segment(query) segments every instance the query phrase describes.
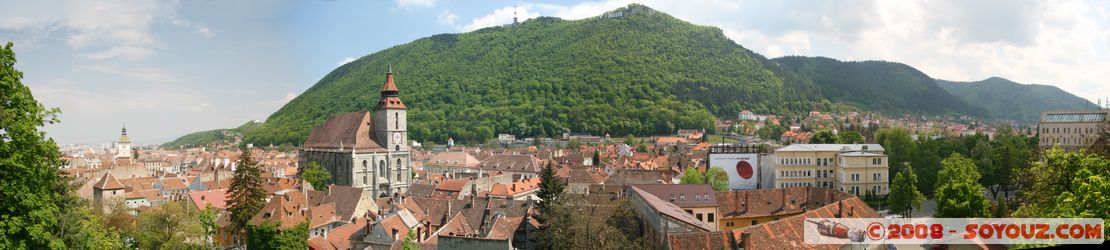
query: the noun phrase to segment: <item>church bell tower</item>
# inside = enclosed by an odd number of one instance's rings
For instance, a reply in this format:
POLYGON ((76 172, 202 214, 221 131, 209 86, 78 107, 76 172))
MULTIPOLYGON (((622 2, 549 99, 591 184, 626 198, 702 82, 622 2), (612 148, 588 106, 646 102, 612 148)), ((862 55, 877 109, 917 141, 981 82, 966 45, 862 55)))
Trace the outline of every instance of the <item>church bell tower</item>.
POLYGON ((374 111, 374 126, 378 142, 389 151, 408 151, 407 143, 406 107, 399 97, 399 92, 395 83, 392 70, 392 66, 390 64, 383 87, 380 93, 380 99, 374 111))

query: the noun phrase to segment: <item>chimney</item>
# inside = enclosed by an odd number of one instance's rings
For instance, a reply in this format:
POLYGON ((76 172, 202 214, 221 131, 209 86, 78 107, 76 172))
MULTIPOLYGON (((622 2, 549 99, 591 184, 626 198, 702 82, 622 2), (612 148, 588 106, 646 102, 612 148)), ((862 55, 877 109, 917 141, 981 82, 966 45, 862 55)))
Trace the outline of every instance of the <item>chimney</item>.
POLYGON ((740 241, 737 245, 737 249, 747 249, 748 247, 750 237, 750 233, 746 232, 741 232, 740 241))
POLYGON ((836 218, 843 218, 843 201, 838 201, 838 211, 836 215, 836 218))

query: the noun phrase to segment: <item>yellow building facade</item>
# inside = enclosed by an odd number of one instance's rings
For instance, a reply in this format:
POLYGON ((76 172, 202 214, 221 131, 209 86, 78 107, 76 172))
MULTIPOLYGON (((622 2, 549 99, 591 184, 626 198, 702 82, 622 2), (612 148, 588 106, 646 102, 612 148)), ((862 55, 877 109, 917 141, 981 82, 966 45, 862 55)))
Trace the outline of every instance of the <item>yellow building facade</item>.
POLYGON ((794 144, 775 150, 775 188, 806 187, 812 187, 831 188, 859 196, 869 192, 878 195, 884 195, 889 193, 889 176, 888 160, 883 148, 877 144, 794 144))

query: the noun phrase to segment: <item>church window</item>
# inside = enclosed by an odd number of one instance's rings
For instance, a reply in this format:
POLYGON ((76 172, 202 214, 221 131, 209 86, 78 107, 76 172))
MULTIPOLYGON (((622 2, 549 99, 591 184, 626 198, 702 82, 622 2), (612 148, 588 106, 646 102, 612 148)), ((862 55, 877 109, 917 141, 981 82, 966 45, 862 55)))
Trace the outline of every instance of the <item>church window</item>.
POLYGON ((395 113, 395 120, 394 118, 395 124, 395 129, 399 129, 399 112, 395 112, 394 115, 395 113))
POLYGON ((401 181, 402 175, 402 170, 401 172, 402 164, 401 159, 397 159, 397 168, 396 177, 396 181, 401 181))
POLYGON ((379 171, 378 176, 381 177, 385 177, 385 172, 386 164, 385 160, 381 160, 379 166, 379 171))
POLYGON ((369 170, 368 167, 368 161, 364 160, 362 163, 362 171, 365 172, 369 170))

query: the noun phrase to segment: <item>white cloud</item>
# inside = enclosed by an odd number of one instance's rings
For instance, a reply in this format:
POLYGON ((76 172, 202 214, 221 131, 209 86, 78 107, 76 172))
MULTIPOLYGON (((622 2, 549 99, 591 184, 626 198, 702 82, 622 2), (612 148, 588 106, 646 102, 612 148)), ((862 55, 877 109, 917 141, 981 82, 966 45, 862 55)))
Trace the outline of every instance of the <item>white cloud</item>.
POLYGON ((207 25, 195 23, 176 16, 180 3, 176 1, 140 1, 136 0, 118 1, 98 1, 58 0, 56 1, 23 1, 0 8, 0 31, 6 31, 20 36, 54 38, 64 40, 69 47, 82 52, 76 56, 96 60, 116 59, 135 60, 145 59, 155 54, 155 48, 160 44, 151 28, 155 25, 163 22, 195 31, 199 35, 209 39, 215 34, 207 25))
POLYGON ((197 33, 206 38, 210 38, 216 35, 215 34, 215 33, 211 31, 211 29, 206 25, 200 25, 197 29, 197 33))
POLYGON ((410 7, 425 7, 423 8, 434 7, 436 4, 436 0, 396 0, 397 6, 405 8, 410 7))
POLYGON ((456 25, 456 21, 458 20, 459 16, 455 14, 448 10, 444 10, 438 17, 438 22, 444 24, 454 26, 456 25))
POLYGON ((149 48, 137 46, 116 46, 104 51, 79 54, 77 56, 97 60, 114 58, 118 58, 132 60, 143 59, 153 54, 153 50, 149 48))
POLYGON ((512 23, 514 17, 517 17, 521 21, 541 16, 538 12, 531 10, 533 5, 523 5, 518 7, 510 6, 501 8, 496 10, 492 13, 481 17, 475 18, 469 23, 461 27, 461 30, 466 31, 471 31, 483 28, 488 27, 512 23))
POLYGON ((156 82, 173 82, 179 80, 176 76, 169 72, 155 69, 146 69, 136 68, 122 69, 114 65, 108 64, 99 64, 95 65, 78 65, 74 67, 74 71, 90 71, 122 76, 143 81, 156 82))
POLYGON ((347 57, 337 62, 337 66, 341 66, 354 61, 357 59, 352 57, 351 57, 347 57))
POLYGON ((286 103, 293 100, 294 99, 298 96, 298 94, 293 92, 287 92, 284 98, 282 99, 283 103, 286 103))

